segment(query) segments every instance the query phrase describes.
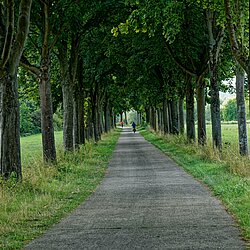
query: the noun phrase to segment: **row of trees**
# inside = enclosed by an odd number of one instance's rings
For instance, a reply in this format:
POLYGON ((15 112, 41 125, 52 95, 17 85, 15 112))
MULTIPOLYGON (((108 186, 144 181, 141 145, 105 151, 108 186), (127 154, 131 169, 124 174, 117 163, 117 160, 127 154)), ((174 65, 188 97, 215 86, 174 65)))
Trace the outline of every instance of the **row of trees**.
POLYGON ((151 103, 147 113, 148 120, 154 128, 156 123, 155 118, 157 113, 158 119, 162 124, 164 132, 178 133, 183 131, 183 101, 185 96, 187 116, 187 136, 190 141, 195 141, 194 110, 194 95, 196 95, 198 119, 198 142, 203 145, 206 143, 205 104, 208 100, 211 105, 212 133, 214 147, 221 150, 222 146, 220 108, 219 92, 222 80, 229 78, 231 74, 236 74, 236 86, 239 132, 239 139, 240 153, 248 156, 248 145, 244 95, 245 71, 249 79, 249 1, 226 0, 222 1, 173 1, 157 3, 149 0, 142 3, 138 1, 127 1, 134 8, 126 21, 122 23, 113 29, 114 35, 134 33, 147 33, 149 37, 164 37, 163 46, 168 53, 169 62, 160 64, 154 73, 161 84, 157 87, 163 92, 162 100, 154 98, 155 103, 151 103), (167 91, 162 90, 166 86, 167 91), (163 65, 168 68, 161 68, 163 65))
POLYGON ((46 162, 56 162, 56 152, 54 138, 53 114, 61 103, 63 108, 63 131, 65 152, 75 150, 88 138, 93 137, 95 141, 100 140, 102 132, 107 132, 114 124, 116 115, 133 107, 139 114, 146 113, 147 121, 156 129, 156 115, 164 133, 184 133, 183 107, 186 100, 186 132, 189 141, 195 141, 194 98, 197 98, 198 128, 198 140, 200 144, 206 144, 205 109, 205 102, 210 101, 213 130, 213 141, 216 148, 221 149, 222 145, 220 123, 220 111, 219 92, 222 80, 237 72, 237 97, 240 129, 240 154, 248 154, 245 122, 244 93, 244 70, 249 76, 249 35, 246 28, 249 24, 248 1, 227 0, 223 1, 199 1, 189 0, 157 2, 152 0, 140 1, 121 1, 107 0, 103 1, 51 0, 21 0, 18 7, 15 0, 6 0, 0 3, 0 48, 1 52, 0 69, 0 165, 1 175, 7 179, 14 172, 19 180, 22 176, 20 153, 19 107, 18 100, 18 81, 20 95, 24 95, 27 99, 39 101, 41 112, 41 126, 43 145, 43 155, 46 162), (237 63, 237 68, 230 50, 230 46, 237 63))

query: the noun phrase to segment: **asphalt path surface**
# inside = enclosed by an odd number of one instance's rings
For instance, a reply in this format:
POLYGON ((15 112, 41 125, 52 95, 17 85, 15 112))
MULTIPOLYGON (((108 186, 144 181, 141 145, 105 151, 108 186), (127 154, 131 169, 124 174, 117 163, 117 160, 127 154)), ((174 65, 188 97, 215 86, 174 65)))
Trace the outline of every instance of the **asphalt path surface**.
POLYGON ((139 133, 133 133, 129 128, 124 128, 112 157, 105 177, 95 193, 67 217, 50 229, 42 236, 31 242, 25 249, 41 249, 45 250, 54 249, 110 249, 205 249, 245 249, 245 244, 240 238, 240 233, 233 220, 222 205, 211 193, 207 188, 181 169, 176 164, 143 138, 139 133))

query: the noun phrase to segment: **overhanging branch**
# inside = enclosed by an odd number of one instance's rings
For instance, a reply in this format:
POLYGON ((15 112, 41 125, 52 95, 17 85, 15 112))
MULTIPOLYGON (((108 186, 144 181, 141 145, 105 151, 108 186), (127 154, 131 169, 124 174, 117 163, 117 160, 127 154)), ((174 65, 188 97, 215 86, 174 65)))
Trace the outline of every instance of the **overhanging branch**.
POLYGON ((185 72, 191 76, 195 76, 196 78, 196 74, 182 64, 174 54, 169 44, 167 43, 164 44, 167 46, 165 46, 169 54, 172 58, 179 68, 180 68, 185 72))

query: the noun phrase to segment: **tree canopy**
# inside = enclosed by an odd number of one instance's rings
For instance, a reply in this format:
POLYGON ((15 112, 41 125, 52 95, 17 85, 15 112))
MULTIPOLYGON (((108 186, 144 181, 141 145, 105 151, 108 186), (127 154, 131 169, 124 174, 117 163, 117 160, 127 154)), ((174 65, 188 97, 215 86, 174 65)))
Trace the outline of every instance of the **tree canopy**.
MULTIPOLYGON (((9 96, 6 89, 1 89, 0 110, 6 113, 2 107, 9 105, 11 99, 21 104, 21 131, 35 130, 31 122, 41 121, 40 130, 43 136, 43 155, 46 162, 56 163, 56 152, 55 148, 53 114, 57 111, 59 116, 63 116, 64 151, 77 150, 86 139, 93 138, 96 142, 101 139, 101 134, 110 130, 116 123, 116 115, 133 109, 137 111, 138 122, 147 121, 153 129, 175 134, 185 133, 189 142, 195 142, 195 99, 197 104, 198 142, 203 146, 206 142, 205 104, 210 102, 214 147, 221 150, 222 146, 220 123, 220 107, 219 92, 225 89, 222 82, 235 74, 237 68, 241 68, 242 75, 237 74, 237 110, 243 110, 244 101, 244 72, 249 78, 249 0, 202 1, 186 0, 175 1, 131 0, 80 1, 76 0, 44 1, 32 1, 22 0, 18 11, 17 1, 0 1, 0 50, 1 54, 0 67, 0 85, 4 86, 5 76, 12 74, 14 92, 18 90, 20 95, 9 96), (28 112, 41 112, 41 118, 28 116, 28 112), (22 27, 26 27, 28 37, 22 37, 22 27), (23 47, 14 47, 18 40, 22 41, 23 47), (30 18, 22 19, 31 10, 30 18), (8 61, 16 63, 14 68, 8 61), (15 20, 19 14, 19 23, 15 20), (19 66, 18 71, 12 69, 19 66)), ((12 142, 19 141, 19 133, 15 133, 15 140, 6 141, 1 137, 0 145, 9 145, 5 155, 18 155, 19 149, 11 146, 12 142)), ((7 176, 12 172, 18 172, 8 157, 1 164, 1 174, 7 176)), ((14 115, 15 123, 0 127, 1 135, 8 129, 19 128, 19 109, 14 115)), ((243 111, 239 117, 239 124, 245 123, 243 111)), ((242 154, 249 153, 240 149, 242 154)))

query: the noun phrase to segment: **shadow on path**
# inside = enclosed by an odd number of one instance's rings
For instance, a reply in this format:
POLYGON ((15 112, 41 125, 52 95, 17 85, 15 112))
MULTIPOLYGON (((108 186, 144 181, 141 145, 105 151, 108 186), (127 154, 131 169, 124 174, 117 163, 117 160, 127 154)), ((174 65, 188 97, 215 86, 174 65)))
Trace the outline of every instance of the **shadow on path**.
POLYGON ((240 233, 231 217, 227 213, 219 201, 211 195, 207 189, 180 168, 176 164, 143 138, 138 132, 134 133, 129 128, 124 128, 115 150, 104 180, 93 195, 66 218, 56 225, 45 234, 28 245, 25 249, 111 249, 231 249, 244 249, 244 242, 240 240, 240 233))

